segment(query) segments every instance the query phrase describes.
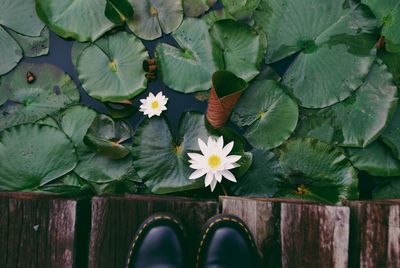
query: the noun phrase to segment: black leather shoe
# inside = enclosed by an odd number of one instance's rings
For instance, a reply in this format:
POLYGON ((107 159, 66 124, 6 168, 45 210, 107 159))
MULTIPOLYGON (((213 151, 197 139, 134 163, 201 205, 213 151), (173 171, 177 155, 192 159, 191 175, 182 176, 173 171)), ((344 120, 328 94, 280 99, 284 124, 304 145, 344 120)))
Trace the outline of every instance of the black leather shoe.
POLYGON ((126 267, 133 268, 186 268, 186 255, 184 242, 185 240, 185 232, 183 226, 179 220, 172 215, 164 213, 159 213, 148 218, 139 228, 134 238, 128 258, 127 265, 126 267))
POLYGON ((256 247, 252 235, 243 221, 237 216, 220 214, 210 219, 206 224, 204 228, 197 256, 197 268, 255 268, 259 267, 259 259, 256 247))

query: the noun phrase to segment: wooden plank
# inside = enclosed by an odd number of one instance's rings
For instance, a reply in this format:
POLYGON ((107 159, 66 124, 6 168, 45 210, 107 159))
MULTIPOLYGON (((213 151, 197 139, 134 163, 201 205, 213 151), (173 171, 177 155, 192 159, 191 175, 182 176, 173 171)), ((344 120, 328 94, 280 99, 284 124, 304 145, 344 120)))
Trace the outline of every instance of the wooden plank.
POLYGON ((351 211, 350 252, 349 267, 360 267, 364 268, 375 267, 383 267, 387 268, 394 267, 400 267, 400 201, 353 201, 346 204, 350 206, 351 211))
POLYGON ((90 245, 89 260, 89 267, 94 268, 110 267, 117 268, 125 267, 126 260, 130 245, 135 233, 142 222, 151 215, 157 212, 170 212, 180 217, 186 227, 187 227, 190 245, 190 253, 191 259, 193 259, 203 224, 211 217, 218 213, 218 203, 215 201, 202 201, 185 198, 162 196, 140 195, 128 195, 121 197, 95 197, 92 201, 92 217, 90 245))
POLYGON ((236 215, 242 218, 250 228, 263 257, 264 267, 347 267, 348 257, 349 217, 349 208, 336 206, 326 206, 298 200, 249 198, 227 197, 221 197, 222 212, 236 215))
MULTIPOLYGON (((62 268, 71 267, 77 267, 79 263, 75 245, 78 244, 76 234, 78 218, 82 218, 78 212, 78 200, 64 199, 53 195, 29 193, 0 193, 0 267, 4 268, 13 267, 58 267, 62 268)), ((86 260, 81 260, 81 267, 85 267, 86 260)), ((89 211, 80 211, 83 213, 89 214, 89 211)), ((81 220, 81 226, 86 225, 81 220)))

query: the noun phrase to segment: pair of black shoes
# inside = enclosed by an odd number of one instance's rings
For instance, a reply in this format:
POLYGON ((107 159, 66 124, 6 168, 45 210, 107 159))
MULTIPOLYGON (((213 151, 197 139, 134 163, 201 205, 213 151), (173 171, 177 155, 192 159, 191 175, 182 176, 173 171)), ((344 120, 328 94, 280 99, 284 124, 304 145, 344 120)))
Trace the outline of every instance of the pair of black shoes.
POLYGON ((194 266, 187 258, 187 248, 185 228, 179 219, 172 215, 163 213, 153 215, 144 222, 139 229, 134 239, 128 258, 127 267, 132 268, 189 268, 193 266, 197 268, 255 268, 259 267, 259 263, 257 251, 251 234, 242 220, 234 216, 221 214, 210 219, 204 226, 194 266))

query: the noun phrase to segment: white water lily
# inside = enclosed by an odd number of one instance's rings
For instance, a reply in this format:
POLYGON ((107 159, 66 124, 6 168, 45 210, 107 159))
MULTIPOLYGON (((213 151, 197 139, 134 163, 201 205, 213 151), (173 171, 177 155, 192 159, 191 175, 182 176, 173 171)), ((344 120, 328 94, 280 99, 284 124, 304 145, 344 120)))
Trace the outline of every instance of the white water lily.
POLYGON ((234 142, 230 142, 225 147, 222 135, 217 140, 211 137, 208 138, 207 145, 200 139, 197 140, 202 154, 194 153, 187 153, 190 158, 189 162, 191 163, 190 167, 196 170, 190 175, 189 179, 197 179, 205 175, 205 187, 210 186, 213 192, 217 183, 221 183, 223 177, 233 182, 236 182, 236 178, 229 170, 240 166, 236 162, 242 157, 238 155, 229 155, 234 145, 234 142))
POLYGON ((141 99, 140 102, 142 103, 140 107, 140 111, 142 112, 150 118, 156 115, 156 116, 160 116, 163 111, 167 110, 166 106, 168 99, 161 93, 163 92, 159 92, 155 97, 153 94, 154 93, 150 93, 146 99, 141 99))

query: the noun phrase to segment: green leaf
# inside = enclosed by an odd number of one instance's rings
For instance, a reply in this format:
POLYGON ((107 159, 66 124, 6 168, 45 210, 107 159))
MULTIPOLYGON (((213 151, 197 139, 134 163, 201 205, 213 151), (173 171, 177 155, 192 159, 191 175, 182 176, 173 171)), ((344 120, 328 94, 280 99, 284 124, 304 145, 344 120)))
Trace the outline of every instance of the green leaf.
POLYGON ((79 105, 74 106, 70 107, 62 112, 60 116, 61 117, 60 124, 62 129, 71 139, 74 143, 77 149, 78 155, 85 153, 87 149, 83 142, 83 140, 89 128, 96 117, 97 113, 93 110, 87 107, 79 105))
POLYGON ((357 173, 343 153, 334 147, 323 142, 313 139, 296 139, 288 141, 277 152, 279 160, 284 172, 284 178, 279 183, 280 193, 279 191, 278 196, 311 200, 327 203, 338 203, 342 199, 355 199, 358 197, 357 178, 357 173))
POLYGON ((400 107, 398 107, 392 119, 384 131, 381 136, 383 142, 387 144, 391 149, 393 154, 396 159, 400 159, 400 107))
POLYGON ((394 79, 395 84, 400 88, 400 53, 389 53, 382 50, 380 50, 378 55, 381 60, 387 65, 388 69, 392 74, 394 79))
POLYGON ((52 31, 64 38, 73 38, 81 42, 90 41, 94 41, 114 27, 114 24, 108 20, 104 13, 106 5, 106 0, 36 0, 36 10, 38 15, 52 31))
POLYGON ((22 63, 15 70, 3 78, 0 90, 10 90, 11 93, 9 97, 11 103, 3 108, 0 114, 0 130, 23 123, 32 123, 49 115, 51 115, 68 106, 79 101, 79 93, 74 83, 69 76, 55 66, 47 64, 38 64, 22 63), (29 70, 35 75, 36 80, 31 84, 26 81, 26 75, 29 70))
POLYGON ((104 155, 112 159, 120 159, 125 157, 130 154, 130 150, 121 143, 126 141, 132 137, 132 133, 131 129, 129 125, 123 121, 114 121, 109 117, 105 115, 99 115, 92 123, 86 134, 84 139, 84 143, 90 148, 95 151, 99 154, 104 155))
POLYGON ((197 180, 189 180, 188 178, 193 171, 189 166, 187 153, 192 152, 199 151, 198 142, 198 138, 206 140, 208 136, 204 121, 206 120, 203 115, 191 112, 185 114, 180 122, 179 135, 176 140, 173 137, 169 126, 165 119, 158 117, 144 120, 137 128, 133 140, 133 147, 132 152, 134 160, 134 164, 139 176, 153 193, 159 194, 163 194, 196 189, 204 187, 204 183, 201 179, 197 180))
POLYGON ((285 94, 283 89, 277 82, 270 80, 262 80, 258 81, 254 81, 245 92, 237 104, 232 114, 231 119, 234 123, 240 127, 248 127, 244 134, 244 136, 253 147, 266 150, 277 147, 290 137, 296 126, 298 118, 298 109, 297 105, 290 97, 285 94))
POLYGON ((78 196, 84 191, 88 189, 87 185, 85 184, 81 181, 82 179, 73 172, 71 172, 52 182, 41 187, 36 191, 41 192, 48 192, 65 196, 72 196, 70 197, 78 196))
POLYGON ((210 29, 214 24, 214 23, 221 20, 230 19, 235 19, 233 16, 224 9, 220 9, 218 10, 214 10, 210 12, 209 12, 202 17, 202 19, 209 27, 210 29))
POLYGON ((238 179, 238 183, 232 184, 231 188, 235 195, 239 195, 261 197, 272 197, 277 193, 278 189, 278 181, 280 181, 283 175, 280 165, 278 160, 272 152, 258 149, 253 149, 251 152, 253 160, 249 169, 245 175, 238 179))
POLYGON ((82 86, 91 97, 104 101, 116 101, 129 99, 139 94, 145 90, 147 83, 145 76, 145 72, 142 67, 142 63, 148 56, 146 49, 140 40, 133 35, 125 32, 118 32, 118 33, 106 36, 96 42, 83 50, 78 59, 77 66, 77 70, 82 86))
POLYGON ((0 191, 11 191, 32 190, 58 178, 71 171, 76 165, 78 160, 76 155, 74 146, 70 139, 61 131, 55 127, 31 124, 24 124, 6 130, 0 133, 0 191))
POLYGON ((211 82, 212 74, 216 71, 222 69, 223 64, 222 59, 221 52, 211 38, 209 34, 207 25, 200 19, 189 18, 184 20, 181 25, 172 35, 180 46, 180 49, 164 43, 159 44, 156 48, 156 52, 157 66, 160 70, 163 82, 170 88, 180 92, 189 93, 209 90, 211 86, 211 82))
POLYGON ((75 68, 77 67, 78 59, 84 49, 85 49, 92 44, 88 42, 83 43, 79 42, 74 42, 72 46, 71 53, 71 59, 73 64, 75 68))
POLYGON ((266 47, 262 37, 256 31, 246 24, 234 21, 235 20, 221 20, 214 24, 211 30, 211 34, 218 46, 223 52, 223 58, 225 65, 225 69, 232 72, 243 79, 249 81, 259 74, 260 65, 265 53, 266 47))
POLYGON ((259 5, 260 4, 260 0, 222 0, 222 3, 224 7, 227 11, 229 13, 237 19, 242 20, 242 19, 246 19, 252 17, 253 13, 259 5))
POLYGON ((400 1, 396 0, 387 0, 383 1, 377 0, 362 0, 361 2, 366 5, 370 7, 372 11, 379 21, 382 26, 382 34, 385 38, 386 45, 386 49, 391 52, 400 52, 400 33, 399 29, 400 21, 400 1))
POLYGON ((396 177, 397 178, 392 178, 384 183, 383 183, 376 188, 372 193, 373 199, 396 199, 400 198, 400 178, 396 177))
POLYGON ((374 176, 400 176, 400 161, 394 157, 390 149, 381 141, 377 140, 365 148, 348 148, 347 150, 350 159, 354 167, 358 168, 357 169, 365 171, 374 176))
POLYGON ((203 14, 211 8, 217 1, 218 0, 183 0, 183 8, 185 16, 190 17, 197 17, 203 14))
POLYGON ((52 127, 59 128, 60 130, 60 127, 57 121, 53 117, 49 116, 46 117, 35 122, 35 124, 51 126, 52 127))
POLYGON ((107 2, 105 10, 105 16, 111 21, 116 24, 122 24, 124 23, 133 16, 134 12, 132 7, 128 0, 107 0, 107 2))
POLYGON ((107 102, 105 103, 104 103, 108 112, 112 118, 117 119, 122 119, 127 118, 138 112, 139 109, 131 104, 119 103, 107 102))
POLYGON ((44 55, 47 55, 49 51, 49 32, 48 28, 43 28, 42 32, 41 32, 40 36, 36 37, 33 37, 22 35, 16 32, 10 30, 8 31, 10 35, 14 38, 22 49, 23 51, 24 56, 29 57, 36 57, 44 55))
POLYGON ((378 23, 366 7, 351 0, 328 0, 324 1, 316 0, 301 0, 297 1, 281 0, 262 0, 254 16, 257 25, 267 34, 268 46, 266 59, 267 63, 275 62, 294 54, 299 53, 283 77, 283 84, 285 84, 301 106, 309 108, 323 108, 344 100, 350 96, 362 83, 365 78, 374 59, 376 38, 374 34, 378 23))
POLYGON ((22 58, 23 56, 23 52, 21 48, 17 42, 8 33, 0 24, 0 63, 1 61, 0 68, 0 75, 4 74, 8 72, 14 68, 22 58))
POLYGON ((162 33, 169 34, 177 29, 183 20, 183 9, 181 0, 165 0, 161 1, 155 0, 144 0, 146 1, 129 0, 134 10, 134 16, 127 22, 129 29, 133 31, 139 38, 147 40, 153 40, 162 36, 162 33))
MULTIPOLYGON (((379 137, 389 122, 393 115, 397 106, 397 89, 393 82, 393 76, 387 71, 387 67, 380 61, 377 61, 373 66, 364 83, 351 97, 344 101, 327 108, 317 111, 310 120, 314 121, 314 125, 319 128, 318 132, 323 133, 324 129, 328 133, 333 133, 331 142, 340 145, 350 147, 365 147, 379 137)), ((300 122, 301 126, 305 122, 300 122)))

